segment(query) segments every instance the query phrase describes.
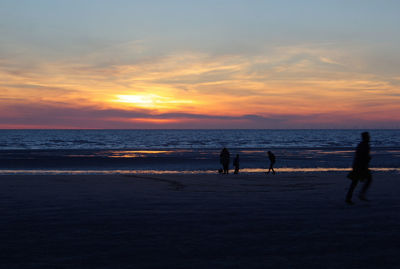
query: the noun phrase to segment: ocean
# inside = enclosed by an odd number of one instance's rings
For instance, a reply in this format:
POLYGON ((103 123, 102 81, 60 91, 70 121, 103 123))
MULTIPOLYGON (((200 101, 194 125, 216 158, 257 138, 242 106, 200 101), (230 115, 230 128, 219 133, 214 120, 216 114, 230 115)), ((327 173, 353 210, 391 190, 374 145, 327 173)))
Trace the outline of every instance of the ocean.
POLYGON ((219 153, 223 147, 228 147, 232 159, 239 153, 242 172, 263 172, 268 166, 267 150, 272 151, 277 156, 276 170, 281 172, 292 171, 345 171, 351 167, 355 147, 360 140, 360 132, 370 131, 372 156, 371 167, 376 170, 400 171, 400 130, 322 130, 0 130, 0 174, 26 173, 30 174, 45 173, 136 173, 215 173, 219 167, 219 153))

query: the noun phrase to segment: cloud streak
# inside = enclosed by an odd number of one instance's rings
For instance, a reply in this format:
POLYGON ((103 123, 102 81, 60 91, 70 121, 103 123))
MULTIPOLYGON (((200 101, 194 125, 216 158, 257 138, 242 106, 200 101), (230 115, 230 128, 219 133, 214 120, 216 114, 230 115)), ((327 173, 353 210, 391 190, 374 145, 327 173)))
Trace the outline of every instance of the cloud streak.
POLYGON ((381 114, 377 119, 366 120, 358 115, 341 114, 340 116, 320 113, 321 114, 299 115, 295 113, 266 116, 251 114, 246 114, 238 116, 212 115, 205 114, 183 113, 158 113, 157 111, 145 109, 128 110, 114 109, 103 109, 92 107, 83 107, 79 108, 63 107, 59 105, 31 104, 6 106, 0 109, 0 128, 20 128, 24 126, 31 128, 92 128, 96 129, 107 128, 118 128, 122 129, 139 128, 259 128, 347 128, 351 127, 366 128, 370 124, 377 124, 381 128, 396 128, 400 127, 400 120, 393 121, 381 114), (354 126, 353 121, 358 121, 357 126, 354 126))
POLYGON ((362 55, 354 53, 352 49, 337 48, 336 44, 305 44, 294 46, 280 46, 267 48, 254 54, 209 54, 202 52, 184 51, 152 56, 144 42, 140 41, 95 51, 78 59, 51 61, 39 61, 26 65, 20 59, 15 62, 3 58, 0 62, 0 76, 4 78, 0 86, 0 101, 2 114, 0 126, 36 126, 78 128, 153 128, 159 126, 171 128, 215 128, 219 127, 246 128, 317 128, 334 126, 346 128, 358 127, 361 121, 365 127, 397 127, 398 123, 400 92, 398 76, 383 75, 374 71, 373 64, 360 61, 362 55), (126 101, 118 100, 119 96, 125 96, 126 101), (118 57, 113 57, 116 48, 118 57))

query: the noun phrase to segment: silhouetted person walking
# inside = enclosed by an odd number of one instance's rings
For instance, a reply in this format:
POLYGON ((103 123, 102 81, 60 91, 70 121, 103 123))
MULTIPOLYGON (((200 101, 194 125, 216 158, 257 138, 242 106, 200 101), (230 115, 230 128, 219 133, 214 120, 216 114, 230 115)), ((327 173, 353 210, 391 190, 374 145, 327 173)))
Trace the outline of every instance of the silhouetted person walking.
POLYGON ((364 132, 361 134, 362 140, 358 145, 356 149, 352 170, 347 177, 352 180, 350 187, 346 196, 346 203, 353 204, 352 197, 354 190, 358 183, 358 181, 365 182, 360 192, 359 197, 360 200, 367 201, 366 197, 366 193, 372 181, 372 177, 371 173, 369 169, 369 163, 371 159, 370 152, 370 144, 369 146, 370 137, 368 132, 364 132))
POLYGON ((228 150, 224 147, 220 154, 220 163, 222 164, 223 168, 223 174, 228 174, 229 172, 230 154, 228 150))
POLYGON ((272 172, 275 176, 275 172, 273 167, 275 163, 276 159, 274 154, 270 151, 268 151, 268 157, 270 161, 270 164, 269 169, 267 173, 268 175, 271 170, 272 172))
POLYGON ((237 154, 233 162, 234 167, 235 169, 234 174, 238 174, 239 172, 239 154, 237 154))

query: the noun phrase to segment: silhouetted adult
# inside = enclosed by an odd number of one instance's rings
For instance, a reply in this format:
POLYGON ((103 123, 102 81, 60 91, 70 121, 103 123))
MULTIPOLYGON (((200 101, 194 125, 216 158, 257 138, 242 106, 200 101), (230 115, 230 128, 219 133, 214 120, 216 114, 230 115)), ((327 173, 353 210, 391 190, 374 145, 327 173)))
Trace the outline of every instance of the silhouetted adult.
POLYGON ((372 177, 371 173, 369 169, 369 163, 371 159, 370 152, 370 144, 369 146, 370 137, 368 132, 364 132, 361 134, 362 140, 357 146, 353 163, 352 171, 348 174, 348 178, 352 180, 350 187, 346 196, 346 203, 353 204, 352 197, 354 190, 358 183, 358 181, 365 182, 360 192, 359 197, 360 200, 367 201, 366 197, 366 193, 372 181, 372 177))
POLYGON ((239 164, 240 166, 239 159, 239 154, 237 154, 233 162, 234 168, 235 166, 234 174, 238 174, 239 172, 239 167, 240 169, 239 164))
POLYGON ((272 172, 275 176, 275 172, 273 167, 276 161, 275 155, 270 151, 268 151, 268 157, 270 161, 270 164, 269 169, 267 173, 268 175, 271 170, 272 170, 272 172))
POLYGON ((221 152, 220 155, 220 163, 222 164, 223 168, 223 174, 227 174, 229 173, 229 169, 230 155, 229 151, 224 147, 221 152))

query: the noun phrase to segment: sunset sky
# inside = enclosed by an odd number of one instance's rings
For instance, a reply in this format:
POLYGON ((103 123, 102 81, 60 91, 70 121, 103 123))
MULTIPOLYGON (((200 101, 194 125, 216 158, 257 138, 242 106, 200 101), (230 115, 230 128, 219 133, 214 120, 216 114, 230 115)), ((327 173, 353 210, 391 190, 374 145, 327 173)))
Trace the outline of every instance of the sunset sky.
POLYGON ((202 0, 198 1, 58 0, 0 0, 0 128, 400 128, 400 1, 365 0, 321 1, 202 0))

